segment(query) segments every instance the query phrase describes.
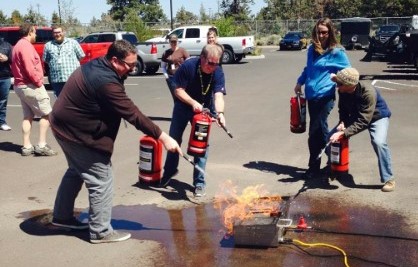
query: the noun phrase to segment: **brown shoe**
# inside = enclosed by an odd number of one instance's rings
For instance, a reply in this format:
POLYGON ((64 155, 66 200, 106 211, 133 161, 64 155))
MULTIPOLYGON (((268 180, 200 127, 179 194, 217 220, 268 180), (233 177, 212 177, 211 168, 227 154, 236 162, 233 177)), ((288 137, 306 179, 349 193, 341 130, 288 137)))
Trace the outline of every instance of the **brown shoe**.
POLYGON ((387 181, 384 185, 381 190, 384 192, 390 192, 394 191, 395 187, 395 182, 394 180, 391 180, 387 181))

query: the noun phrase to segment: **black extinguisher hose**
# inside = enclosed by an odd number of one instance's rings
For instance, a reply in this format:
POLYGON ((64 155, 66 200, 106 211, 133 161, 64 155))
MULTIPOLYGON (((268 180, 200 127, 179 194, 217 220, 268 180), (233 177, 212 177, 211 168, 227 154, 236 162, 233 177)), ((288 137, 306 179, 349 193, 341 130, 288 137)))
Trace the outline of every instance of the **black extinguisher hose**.
POLYGON ((297 100, 299 112, 299 120, 301 126, 302 123, 302 111, 301 107, 300 98, 301 93, 299 91, 297 94, 297 100))
POLYGON ((187 155, 183 153, 183 156, 181 156, 189 162, 189 163, 193 165, 195 169, 202 173, 204 175, 205 175, 205 171, 200 167, 193 162, 187 155))
MULTIPOLYGON (((211 113, 209 109, 206 108, 202 111, 205 112, 215 119, 218 120, 218 115, 216 114, 211 113)), ((219 123, 219 124, 223 130, 227 133, 230 138, 233 138, 233 136, 231 132, 223 125, 219 123)))

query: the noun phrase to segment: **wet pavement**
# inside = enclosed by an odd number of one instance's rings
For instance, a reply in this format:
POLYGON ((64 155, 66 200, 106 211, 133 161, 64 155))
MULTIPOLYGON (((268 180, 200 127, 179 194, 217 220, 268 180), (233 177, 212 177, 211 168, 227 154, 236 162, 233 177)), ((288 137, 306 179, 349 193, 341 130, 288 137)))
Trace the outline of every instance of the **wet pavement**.
MULTIPOLYGON (((292 219, 295 225, 302 215, 311 229, 301 230, 288 230, 283 237, 289 238, 289 243, 281 244, 277 247, 236 247, 233 236, 227 235, 218 210, 211 204, 203 204, 177 210, 167 210, 153 205, 117 206, 113 208, 112 222, 113 228, 132 232, 132 239, 145 240, 153 240, 159 242, 166 257, 159 262, 157 266, 288 266, 345 266, 342 252, 329 246, 335 246, 346 252, 349 266, 418 266, 418 234, 409 229, 405 217, 378 207, 360 205, 337 198, 310 198, 303 195, 288 199, 286 204, 288 208, 286 217, 292 219), (320 244, 313 247, 303 246, 290 241, 294 239, 309 244, 320 244)), ((52 235, 73 235, 88 242, 88 232, 68 232, 50 225, 51 210, 39 210, 22 213, 21 217, 26 219, 19 227, 28 234, 41 236, 52 235)), ((81 211, 80 218, 86 218, 86 214, 81 211)))

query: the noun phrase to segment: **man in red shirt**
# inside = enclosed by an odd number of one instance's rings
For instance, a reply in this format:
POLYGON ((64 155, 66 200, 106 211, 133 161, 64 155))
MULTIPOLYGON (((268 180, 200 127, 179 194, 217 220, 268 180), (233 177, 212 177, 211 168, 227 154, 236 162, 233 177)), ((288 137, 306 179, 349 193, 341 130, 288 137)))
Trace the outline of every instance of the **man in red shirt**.
POLYGON ((14 77, 14 90, 20 99, 24 116, 22 124, 23 139, 22 156, 28 156, 34 154, 40 156, 53 156, 58 154, 48 146, 46 142, 46 137, 47 131, 50 125, 48 116, 52 109, 50 103, 50 99, 43 84, 43 70, 41 60, 38 54, 32 44, 36 39, 36 30, 33 25, 25 23, 21 25, 19 30, 22 37, 13 48, 11 69, 14 77), (40 117, 39 126, 39 139, 38 144, 34 147, 31 142, 30 138, 32 123, 34 116, 40 117))

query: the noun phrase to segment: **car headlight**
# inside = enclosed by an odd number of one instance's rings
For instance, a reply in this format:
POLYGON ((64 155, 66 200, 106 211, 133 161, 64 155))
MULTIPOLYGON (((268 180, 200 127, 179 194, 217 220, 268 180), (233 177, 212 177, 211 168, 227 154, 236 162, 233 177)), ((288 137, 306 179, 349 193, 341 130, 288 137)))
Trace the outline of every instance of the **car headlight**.
POLYGON ((398 45, 400 40, 400 39, 399 35, 397 36, 393 39, 393 43, 394 45, 398 45))

